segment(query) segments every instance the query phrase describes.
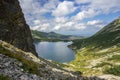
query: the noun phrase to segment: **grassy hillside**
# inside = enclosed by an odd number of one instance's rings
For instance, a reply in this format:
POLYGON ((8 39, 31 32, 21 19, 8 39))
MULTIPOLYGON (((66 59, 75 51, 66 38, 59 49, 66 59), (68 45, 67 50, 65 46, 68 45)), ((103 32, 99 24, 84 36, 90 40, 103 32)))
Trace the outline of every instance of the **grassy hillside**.
POLYGON ((0 75, 0 80, 11 80, 8 76, 0 75))
POLYGON ((32 30, 32 35, 34 40, 37 41, 67 41, 71 40, 85 38, 82 36, 76 36, 68 35, 64 35, 53 32, 45 33, 47 32, 41 32, 36 30, 32 30))
POLYGON ((104 28, 94 35, 90 37, 85 39, 75 40, 74 39, 74 44, 71 46, 74 46, 78 49, 85 47, 92 48, 100 48, 100 49, 104 48, 102 49, 116 45, 119 45, 120 43, 120 18, 119 18, 115 20, 106 26, 104 28))
POLYGON ((96 75, 111 74, 115 75, 120 76, 120 18, 119 18, 115 20, 106 26, 101 30, 97 33, 91 37, 84 39, 78 40, 74 40, 74 45, 73 43, 72 47, 77 50, 76 57, 77 58, 68 64, 69 68, 69 69, 77 71, 79 71, 83 72, 84 75, 96 75))

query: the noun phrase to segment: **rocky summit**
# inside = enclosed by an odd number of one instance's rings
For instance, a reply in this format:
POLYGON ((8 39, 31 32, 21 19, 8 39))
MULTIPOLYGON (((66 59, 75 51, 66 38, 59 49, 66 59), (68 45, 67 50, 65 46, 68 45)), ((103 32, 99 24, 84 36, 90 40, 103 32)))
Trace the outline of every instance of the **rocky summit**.
POLYGON ((0 39, 9 43, 25 51, 35 53, 33 54, 37 55, 34 47, 33 42, 31 35, 31 33, 29 27, 26 23, 20 6, 18 0, 0 0, 0 39))

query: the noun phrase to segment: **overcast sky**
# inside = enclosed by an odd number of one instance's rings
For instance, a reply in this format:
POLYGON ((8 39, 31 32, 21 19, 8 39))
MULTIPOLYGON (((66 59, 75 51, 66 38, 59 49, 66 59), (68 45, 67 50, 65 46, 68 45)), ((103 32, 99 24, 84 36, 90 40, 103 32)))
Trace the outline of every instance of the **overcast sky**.
POLYGON ((120 16, 120 0, 19 0, 26 20, 27 24, 29 24, 30 28, 34 30, 44 31, 45 32, 49 32, 53 31, 64 34, 84 35, 91 35, 95 33, 102 28, 107 24, 113 20, 120 16))

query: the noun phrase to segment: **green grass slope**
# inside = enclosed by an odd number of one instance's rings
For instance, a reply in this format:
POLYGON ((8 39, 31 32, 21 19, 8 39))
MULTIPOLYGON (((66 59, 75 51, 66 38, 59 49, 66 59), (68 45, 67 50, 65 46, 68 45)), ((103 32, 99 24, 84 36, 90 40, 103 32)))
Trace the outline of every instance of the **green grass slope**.
POLYGON ((8 76, 0 75, 0 80, 11 80, 8 76))
POLYGON ((88 38, 79 40, 74 40, 74 42, 72 46, 77 51, 76 55, 76 59, 71 62, 68 64, 69 68, 67 69, 76 70, 74 71, 79 71, 83 72, 84 75, 96 75, 111 74, 115 75, 120 76, 120 56, 119 58, 120 54, 120 18, 119 18, 115 20, 106 26, 104 28, 94 35, 88 38))

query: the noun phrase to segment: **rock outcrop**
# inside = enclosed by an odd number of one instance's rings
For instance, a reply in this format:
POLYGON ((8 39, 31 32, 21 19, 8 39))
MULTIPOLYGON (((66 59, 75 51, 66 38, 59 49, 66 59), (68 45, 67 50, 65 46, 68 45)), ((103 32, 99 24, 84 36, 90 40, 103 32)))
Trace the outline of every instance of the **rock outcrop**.
POLYGON ((1 60, 0 65, 0 75, 2 73, 4 75, 8 76, 12 79, 17 80, 31 80, 36 79, 34 80, 39 80, 40 77, 36 76, 38 75, 32 74, 28 74, 30 73, 24 72, 24 70, 22 68, 22 63, 18 61, 16 60, 18 59, 14 59, 1 54, 0 55, 0 62, 1 60))
POLYGON ((0 40, 6 41, 7 42, 27 52, 31 52, 37 56, 37 54, 34 47, 32 38, 31 33, 29 27, 26 23, 20 6, 18 0, 0 0, 0 40))

